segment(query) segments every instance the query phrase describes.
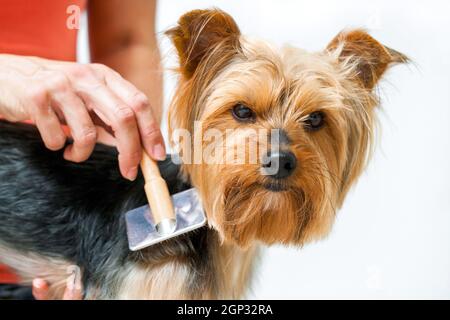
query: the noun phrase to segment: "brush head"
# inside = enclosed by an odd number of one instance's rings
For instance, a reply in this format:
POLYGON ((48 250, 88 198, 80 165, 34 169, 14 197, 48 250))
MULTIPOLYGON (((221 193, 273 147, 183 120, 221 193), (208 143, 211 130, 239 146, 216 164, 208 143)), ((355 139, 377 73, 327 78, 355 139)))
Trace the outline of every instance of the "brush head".
POLYGON ((170 219, 172 218, 168 219, 164 219, 155 225, 156 231, 162 236, 168 235, 172 234, 175 230, 176 226, 176 219, 170 219))
POLYGON ((172 195, 172 201, 176 217, 175 221, 171 219, 169 221, 163 220, 157 225, 154 223, 150 207, 147 205, 131 210, 125 214, 129 247, 131 251, 136 251, 199 228, 206 224, 206 218, 196 189, 188 189, 188 190, 172 195))

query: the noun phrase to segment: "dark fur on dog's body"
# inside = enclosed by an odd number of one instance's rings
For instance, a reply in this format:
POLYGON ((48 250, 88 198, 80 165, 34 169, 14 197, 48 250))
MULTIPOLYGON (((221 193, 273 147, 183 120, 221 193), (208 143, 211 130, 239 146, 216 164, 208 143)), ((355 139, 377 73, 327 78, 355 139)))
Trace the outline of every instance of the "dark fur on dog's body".
MULTIPOLYGON (((0 120, 0 261, 8 262, 8 256, 2 256, 2 246, 7 247, 9 252, 14 251, 20 256, 27 256, 29 252, 38 253, 41 257, 55 259, 79 266, 82 271, 84 285, 91 298, 102 298, 113 297, 118 294, 117 287, 122 280, 123 271, 127 264, 160 264, 169 259, 184 260, 187 266, 192 269, 192 277, 187 290, 191 292, 192 297, 201 296, 202 285, 213 285, 211 250, 217 242, 215 232, 206 227, 138 252, 129 252, 123 213, 147 203, 143 189, 143 179, 141 175, 132 183, 121 177, 117 164, 117 155, 115 149, 104 145, 97 145, 95 151, 89 160, 81 164, 64 161, 61 152, 53 152, 46 149, 36 128, 25 124, 13 124, 0 120)), ((189 187, 178 178, 178 168, 169 159, 160 164, 160 169, 169 186, 171 193, 179 192, 189 187)), ((26 270, 17 270, 27 284, 33 276, 40 274, 28 275, 26 270)), ((62 280, 70 275, 70 267, 65 275, 61 274, 62 280)), ((49 274, 54 270, 42 270, 42 275, 49 274)))

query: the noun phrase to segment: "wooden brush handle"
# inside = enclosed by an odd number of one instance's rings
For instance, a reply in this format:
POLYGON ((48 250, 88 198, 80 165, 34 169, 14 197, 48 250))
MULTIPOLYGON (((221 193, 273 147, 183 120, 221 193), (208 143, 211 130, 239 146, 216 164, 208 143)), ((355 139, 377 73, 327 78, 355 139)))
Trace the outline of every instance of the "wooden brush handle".
POLYGON ((155 225, 157 225, 165 219, 175 219, 175 214, 171 199, 166 182, 161 176, 157 163, 144 152, 141 162, 141 168, 145 181, 144 189, 152 212, 155 225))

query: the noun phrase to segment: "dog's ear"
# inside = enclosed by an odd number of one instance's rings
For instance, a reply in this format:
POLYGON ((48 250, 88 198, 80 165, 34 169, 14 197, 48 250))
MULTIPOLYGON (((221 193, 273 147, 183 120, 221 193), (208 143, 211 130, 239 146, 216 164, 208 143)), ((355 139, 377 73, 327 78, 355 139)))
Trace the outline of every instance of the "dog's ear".
POLYGON ((208 53, 219 45, 235 47, 239 45, 239 39, 240 31, 233 18, 226 13, 217 9, 209 10, 194 10, 187 13, 180 18, 177 26, 165 32, 171 39, 179 55, 180 66, 182 74, 188 79, 193 75, 197 67, 201 61, 208 53))
POLYGON ((368 89, 372 89, 390 65, 398 63, 404 63, 408 62, 408 58, 404 55, 383 45, 373 38, 363 30, 354 30, 350 31, 344 31, 340 33, 331 41, 327 47, 327 51, 337 54, 338 58, 341 62, 354 64, 356 74, 362 85, 368 89))

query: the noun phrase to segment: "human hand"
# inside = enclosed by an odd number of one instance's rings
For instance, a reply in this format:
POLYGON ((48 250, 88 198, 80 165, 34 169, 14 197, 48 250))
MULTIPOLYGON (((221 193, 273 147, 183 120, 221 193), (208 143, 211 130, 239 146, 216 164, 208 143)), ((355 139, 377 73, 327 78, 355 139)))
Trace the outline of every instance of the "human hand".
MULTIPOLYGON (((79 278, 71 282, 68 282, 63 294, 61 298, 63 300, 82 300, 82 289, 81 284, 79 278)), ((35 278, 32 283, 32 293, 36 300, 50 300, 49 292, 49 288, 48 283, 44 280, 39 278, 35 278)))
POLYGON ((85 161, 90 155, 98 139, 96 126, 101 127, 114 135, 119 155, 118 159, 121 174, 130 181, 136 178, 143 149, 155 160, 163 160, 165 156, 164 144, 159 125, 153 113, 147 97, 133 85, 107 66, 99 64, 81 64, 43 59, 39 58, 0 54, 0 114, 9 121, 32 120, 36 125, 47 148, 51 150, 58 150, 64 147, 67 137, 61 125, 65 124, 69 127, 73 142, 64 149, 64 159, 76 162, 85 161))

